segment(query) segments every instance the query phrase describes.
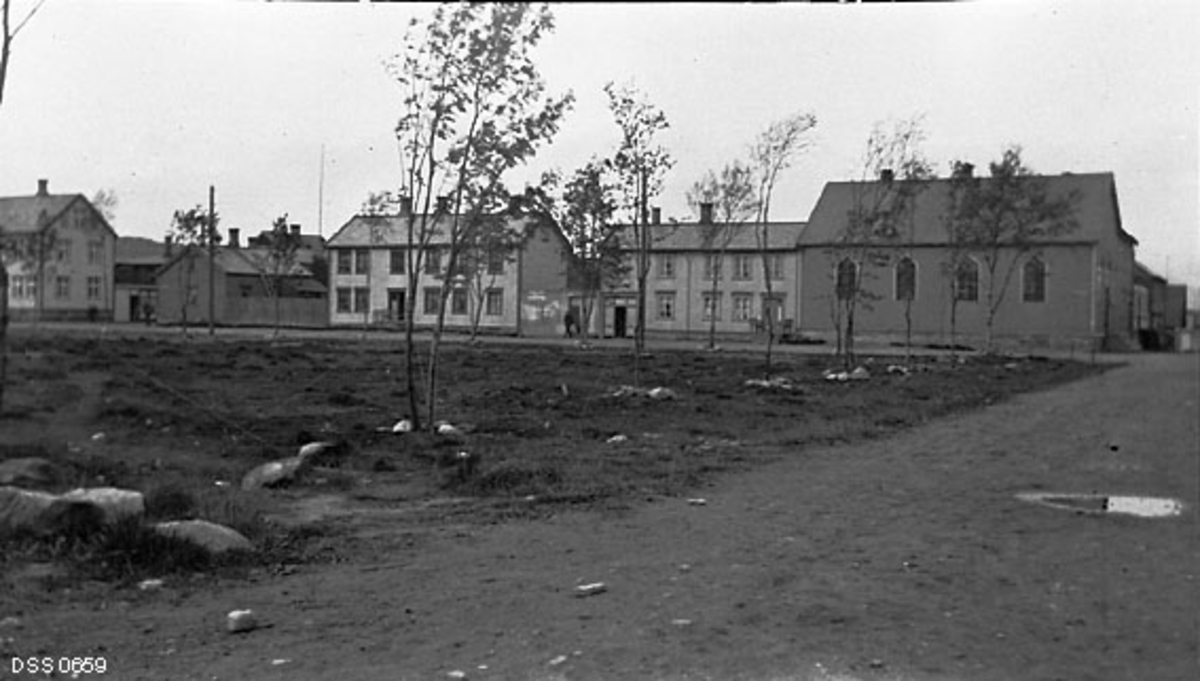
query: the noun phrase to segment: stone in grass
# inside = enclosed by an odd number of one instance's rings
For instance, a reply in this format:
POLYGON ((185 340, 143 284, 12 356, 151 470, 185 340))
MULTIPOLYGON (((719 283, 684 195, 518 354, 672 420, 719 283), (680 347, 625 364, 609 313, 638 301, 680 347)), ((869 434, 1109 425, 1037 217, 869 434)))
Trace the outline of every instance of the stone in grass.
POLYGON ((127 517, 141 517, 145 511, 144 493, 133 490, 127 490, 111 487, 99 487, 97 488, 79 488, 63 494, 62 498, 69 501, 89 503, 100 509, 103 513, 105 522, 111 524, 127 517))
POLYGON ((575 588, 575 597, 585 597, 600 594, 607 591, 607 585, 601 582, 593 583, 580 585, 575 588))
POLYGON ((244 535, 228 527, 203 520, 187 520, 162 522, 155 524, 153 529, 162 535, 176 538, 191 542, 214 554, 220 554, 232 551, 254 551, 254 546, 244 535))
POLYGON ((24 532, 38 536, 73 535, 80 536, 93 532, 103 524, 105 519, 103 510, 88 502, 65 499, 58 495, 6 486, 0 488, 0 536, 24 532))
POLYGON ((860 366, 855 369, 849 374, 848 379, 855 381, 869 380, 871 376, 868 370, 864 367, 860 366))
POLYGON ((258 627, 257 619, 253 611, 248 610, 235 610, 228 613, 227 618, 227 631, 230 633, 242 633, 250 631, 258 627))
POLYGON ((277 487, 294 481, 308 466, 308 457, 296 456, 260 465, 249 472, 242 480, 242 489, 248 491, 265 487, 277 487))

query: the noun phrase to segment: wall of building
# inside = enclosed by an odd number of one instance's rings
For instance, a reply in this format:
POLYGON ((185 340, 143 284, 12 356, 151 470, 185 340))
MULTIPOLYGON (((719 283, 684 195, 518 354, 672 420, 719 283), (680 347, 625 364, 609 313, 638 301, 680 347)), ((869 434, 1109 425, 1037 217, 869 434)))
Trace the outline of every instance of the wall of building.
POLYGON ((538 336, 542 337, 559 336, 565 334, 565 316, 569 308, 571 291, 568 290, 568 266, 570 253, 567 244, 553 232, 552 228, 541 225, 535 227, 526 240, 518 258, 517 266, 519 282, 514 282, 514 295, 519 290, 519 305, 520 319, 517 331, 523 336, 538 336))
MULTIPOLYGON (((207 324, 209 317, 209 264, 207 256, 202 253, 194 252, 173 262, 157 279, 159 296, 156 314, 158 324, 183 324, 185 309, 187 324, 207 324), (190 262, 194 266, 190 276, 186 273, 190 262), (187 288, 190 279, 190 296, 187 288)), ((227 295, 224 272, 217 267, 213 286, 216 303, 214 307, 215 323, 223 323, 224 301, 227 295)))

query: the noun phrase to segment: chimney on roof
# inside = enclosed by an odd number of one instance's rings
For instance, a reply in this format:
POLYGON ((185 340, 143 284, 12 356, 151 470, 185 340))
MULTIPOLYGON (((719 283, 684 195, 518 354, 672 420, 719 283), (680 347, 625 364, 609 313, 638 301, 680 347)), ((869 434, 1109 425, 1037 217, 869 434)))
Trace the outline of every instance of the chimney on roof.
POLYGON ((661 207, 653 207, 651 210, 651 223, 654 225, 661 225, 661 207))
POLYGON ((38 187, 37 196, 48 196, 48 179, 38 179, 38 187))
POLYGON ((240 236, 240 228, 229 228, 229 247, 235 249, 240 248, 239 238, 240 236))
POLYGON ((401 195, 399 198, 399 206, 400 214, 404 216, 412 215, 413 203, 412 197, 405 195, 401 195))
POLYGON ((885 168, 880 170, 880 180, 885 183, 889 183, 893 182, 895 178, 894 174, 894 170, 890 168, 885 168))
POLYGON ((164 243, 164 256, 168 258, 172 257, 173 247, 173 236, 169 234, 165 236, 164 243))
POLYGON ((965 177, 973 177, 974 165, 970 163, 962 163, 961 166, 962 172, 965 177))
POLYGON ((301 225, 297 224, 292 224, 288 226, 290 227, 290 232, 292 236, 296 237, 300 236, 301 230, 301 225))
POLYGON ((522 205, 522 197, 519 195, 510 195, 508 201, 508 212, 515 215, 520 213, 522 205))
POLYGON ((703 202, 699 204, 700 210, 700 224, 712 224, 713 220, 713 203, 709 202, 703 202))
POLYGON ((451 196, 439 196, 437 199, 437 212, 442 213, 449 213, 451 209, 451 196))

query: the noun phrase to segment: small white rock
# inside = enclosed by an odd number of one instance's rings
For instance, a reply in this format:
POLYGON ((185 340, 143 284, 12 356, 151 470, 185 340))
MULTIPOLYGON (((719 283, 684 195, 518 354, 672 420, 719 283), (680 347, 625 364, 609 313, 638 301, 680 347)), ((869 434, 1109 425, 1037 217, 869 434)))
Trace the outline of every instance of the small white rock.
POLYGON ((607 590, 607 586, 601 582, 586 584, 575 587, 575 592, 577 597, 584 597, 603 593, 607 590))
POLYGON ((408 419, 402 419, 392 426, 392 433, 407 433, 412 431, 413 427, 412 421, 408 419))
POLYGON ((698 506, 702 506, 707 504, 707 500, 703 498, 689 498, 686 502, 690 505, 698 506))
POLYGON ((549 666, 556 666, 561 664, 567 661, 568 657, 565 655, 560 655, 549 661, 549 666))
POLYGON ((227 614, 227 628, 230 633, 238 633, 251 631, 257 627, 257 620, 252 610, 234 610, 227 614))
POLYGON ((139 582, 138 589, 142 591, 150 591, 159 589, 164 586, 164 580, 156 578, 154 579, 147 579, 139 582))

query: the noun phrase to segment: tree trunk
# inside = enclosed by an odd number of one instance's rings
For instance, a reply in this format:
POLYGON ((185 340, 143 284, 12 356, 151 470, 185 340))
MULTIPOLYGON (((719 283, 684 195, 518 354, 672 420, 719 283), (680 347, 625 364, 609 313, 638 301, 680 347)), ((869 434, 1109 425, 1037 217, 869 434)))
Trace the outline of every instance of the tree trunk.
POLYGON ((9 278, 6 267, 0 264, 0 415, 3 415, 5 391, 7 380, 7 358, 8 354, 7 337, 9 318, 8 293, 9 285, 9 278))
MULTIPOLYGON (((710 322, 708 350, 714 350, 716 346, 715 340, 716 324, 716 304, 719 280, 714 276, 711 291, 712 308, 710 311, 710 322)), ((723 254, 722 261, 723 263, 723 254)))

